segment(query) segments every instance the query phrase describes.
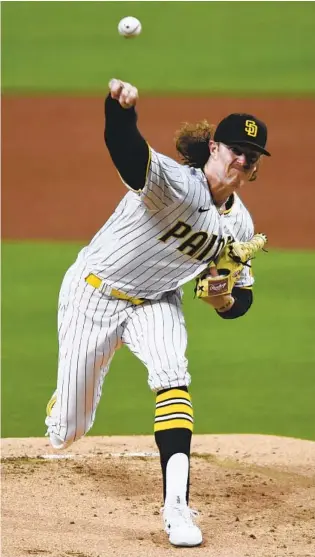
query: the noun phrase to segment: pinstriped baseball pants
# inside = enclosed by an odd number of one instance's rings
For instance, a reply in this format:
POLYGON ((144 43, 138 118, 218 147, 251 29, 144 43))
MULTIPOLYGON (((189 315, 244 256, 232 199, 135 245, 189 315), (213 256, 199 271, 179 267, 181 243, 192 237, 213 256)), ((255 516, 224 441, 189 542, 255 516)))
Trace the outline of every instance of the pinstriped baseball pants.
POLYGON ((141 360, 148 370, 148 384, 153 391, 190 384, 190 376, 187 370, 187 361, 185 354, 187 343, 187 335, 179 291, 164 294, 162 299, 155 301, 148 301, 141 305, 136 306, 127 301, 117 299, 103 295, 84 280, 88 273, 86 267, 81 266, 79 270, 75 265, 67 272, 60 290, 58 316, 59 357, 58 361, 57 400, 53 410, 48 431, 54 448, 65 448, 89 431, 93 424, 97 407, 101 396, 103 383, 115 352, 123 343, 141 360))

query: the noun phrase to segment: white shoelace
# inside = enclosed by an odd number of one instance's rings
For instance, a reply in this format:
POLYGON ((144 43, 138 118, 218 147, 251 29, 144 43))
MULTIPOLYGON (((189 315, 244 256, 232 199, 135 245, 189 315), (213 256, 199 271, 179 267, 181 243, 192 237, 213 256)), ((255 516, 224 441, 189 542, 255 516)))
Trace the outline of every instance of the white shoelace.
MULTIPOLYGON (((184 505, 175 505, 169 507, 170 519, 173 523, 178 521, 184 520, 187 525, 194 524, 193 520, 199 516, 199 512, 196 510, 184 505)), ((160 510, 161 513, 163 513, 166 507, 162 507, 160 510)))

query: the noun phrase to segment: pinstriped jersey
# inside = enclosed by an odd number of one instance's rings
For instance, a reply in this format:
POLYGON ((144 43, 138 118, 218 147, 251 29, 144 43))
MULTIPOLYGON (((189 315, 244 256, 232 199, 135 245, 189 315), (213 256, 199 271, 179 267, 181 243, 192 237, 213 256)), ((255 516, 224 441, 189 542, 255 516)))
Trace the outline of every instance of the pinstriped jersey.
MULTIPOLYGON (((234 201, 231 209, 223 213, 224 232, 228 236, 228 240, 243 242, 249 241, 254 236, 254 227, 251 215, 239 197, 234 192, 234 201)), ((238 287, 249 287, 253 285, 254 281, 250 262, 243 268, 239 278, 235 284, 238 287)))
POLYGON ((206 178, 201 170, 181 165, 172 159, 151 149, 147 178, 144 188, 139 191, 129 191, 120 202, 115 211, 95 236, 89 245, 80 252, 78 260, 84 260, 87 269, 103 279, 107 284, 132 296, 151 299, 159 298, 163 292, 174 290, 197 276, 206 269, 210 261, 217 256, 231 235, 245 235, 249 234, 244 224, 251 219, 241 202, 237 202, 228 215, 220 214, 212 198, 206 178), (244 213, 241 218, 239 212, 244 213))

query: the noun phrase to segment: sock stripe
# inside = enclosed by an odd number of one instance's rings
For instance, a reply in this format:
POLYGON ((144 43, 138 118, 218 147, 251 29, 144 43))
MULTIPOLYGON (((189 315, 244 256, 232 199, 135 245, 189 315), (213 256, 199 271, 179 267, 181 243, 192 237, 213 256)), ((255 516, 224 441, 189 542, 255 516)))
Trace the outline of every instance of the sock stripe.
POLYGON ((155 417, 154 432, 179 428, 187 429, 193 432, 193 410, 190 395, 188 392, 174 388, 157 395, 156 398, 156 406, 155 417))
POLYGON ((169 399, 169 400, 158 403, 156 403, 156 408, 160 408, 168 405, 179 404, 179 403, 182 404, 192 407, 192 405, 191 401, 181 398, 175 398, 173 399, 169 399))
POLYGON ((185 399, 189 401, 191 400, 190 395, 188 392, 180 390, 181 389, 170 389, 170 390, 156 396, 156 403, 158 403, 173 399, 174 398, 178 398, 185 399))
POLYGON ((168 430, 178 428, 184 428, 190 430, 192 433, 193 429, 193 423, 192 423, 185 419, 172 419, 172 420, 155 423, 154 427, 154 431, 155 433, 159 431, 168 430))
POLYGON ((176 412, 179 412, 187 414, 191 416, 193 416, 193 411, 192 407, 190 407, 184 404, 171 404, 162 407, 156 408, 155 416, 161 416, 176 412))
POLYGON ((165 416, 157 417, 155 419, 155 423, 165 421, 165 422, 175 418, 180 418, 191 421, 193 424, 193 417, 186 414, 184 413, 178 412, 176 413, 172 413, 165 416))

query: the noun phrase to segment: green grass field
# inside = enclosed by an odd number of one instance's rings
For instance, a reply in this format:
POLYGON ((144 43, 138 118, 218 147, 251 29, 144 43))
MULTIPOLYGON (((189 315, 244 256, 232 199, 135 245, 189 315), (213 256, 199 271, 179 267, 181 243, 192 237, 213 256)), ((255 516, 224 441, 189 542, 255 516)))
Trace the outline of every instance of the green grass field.
MULTIPOLYGON (((313 311, 310 299, 311 284, 296 288, 298 268, 306 278, 315 274, 314 254, 301 252, 289 253, 271 251, 258 257, 254 265, 257 271, 256 301, 249 314, 241 319, 229 322, 221 320, 206 304, 193 299, 192 284, 185 287, 184 305, 189 337, 188 354, 193 381, 192 390, 195 404, 196 432, 257 432, 315 439, 314 421, 315 417, 313 372, 314 368, 313 332, 312 327, 313 311)), ((15 243, 5 242, 2 249, 3 279, 2 317, 3 321, 2 436, 42 436, 45 432, 43 423, 46 402, 55 386, 56 374, 57 344, 55 319, 58 290, 64 272, 74 259, 79 248, 77 244, 15 243)), ((151 433, 154 408, 154 398, 147 385, 146 368, 124 347, 115 355, 110 372, 106 380, 103 395, 92 434, 124 434, 151 433)))
POLYGON ((119 77, 136 83, 141 92, 206 93, 237 93, 254 94, 279 93, 315 93, 315 2, 89 2, 2 2, 2 86, 5 91, 101 92, 110 77, 119 77), (135 40, 126 40, 118 35, 117 24, 125 15, 134 15, 143 22, 143 34, 135 40))
MULTIPOLYGON (((115 76, 134 82, 142 93, 166 94, 315 95, 315 2, 186 2, 2 2, 2 88, 5 94, 96 94, 103 90, 109 78, 115 76), (125 40, 117 34, 117 22, 126 15, 134 15, 143 22, 143 34, 135 40, 125 40)), ((272 252, 258 257, 255 265, 257 277, 256 301, 249 314, 240 320, 224 322, 206 305, 193 299, 191 285, 185 287, 184 306, 189 335, 188 357, 193 378, 192 391, 195 403, 196 432, 259 432, 315 439, 313 310, 315 301, 310 277, 315 275, 314 253, 272 252)), ((57 356, 56 309, 58 291, 63 274, 76 255, 79 244, 14 243, 4 242, 2 250, 2 436, 42 436, 45 430, 43 421, 46 401, 55 385, 57 356)), ((146 385, 146 370, 125 348, 116 354, 108 377, 92 434, 152 433, 154 398, 146 385)))

